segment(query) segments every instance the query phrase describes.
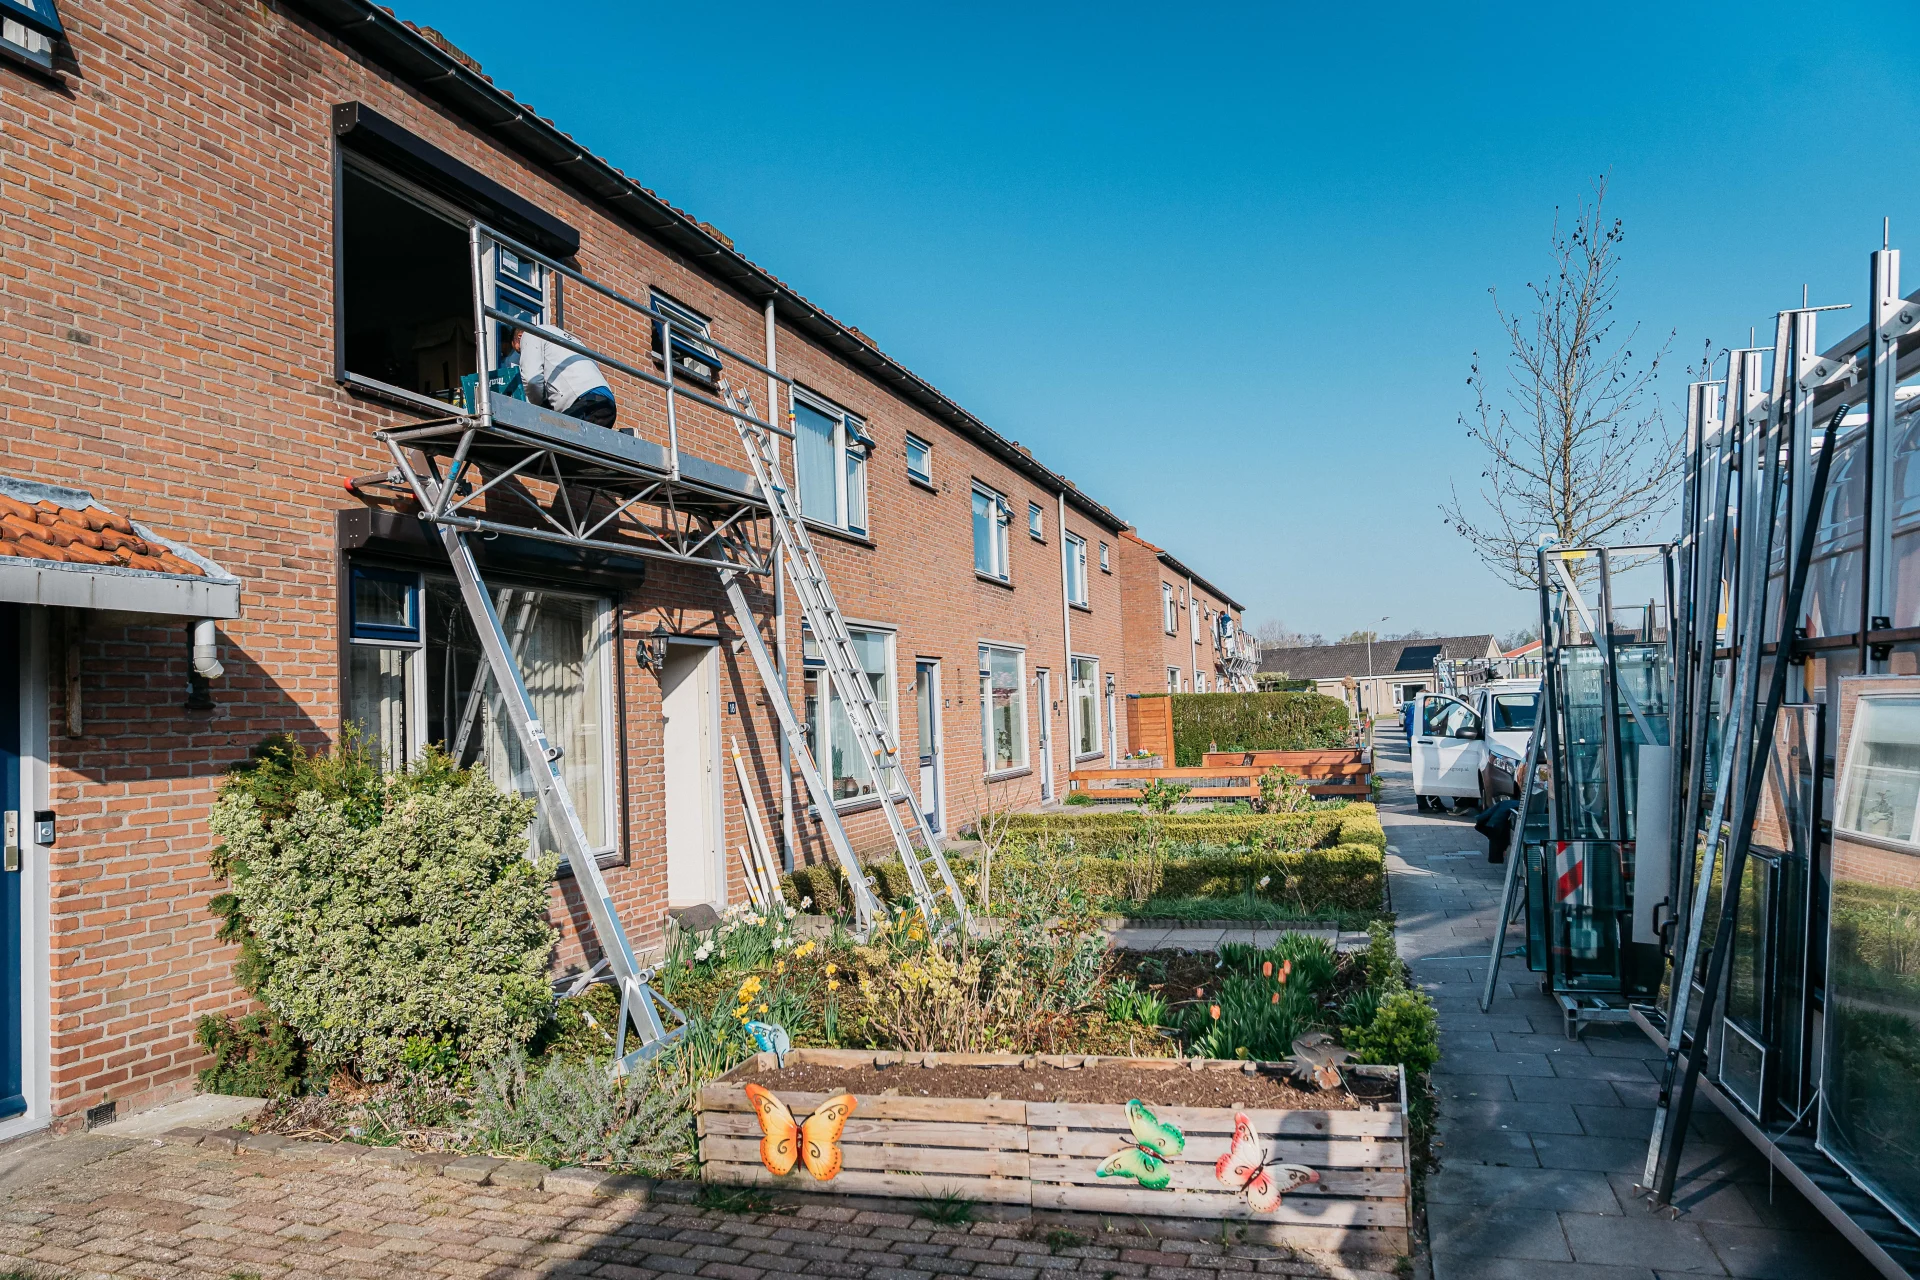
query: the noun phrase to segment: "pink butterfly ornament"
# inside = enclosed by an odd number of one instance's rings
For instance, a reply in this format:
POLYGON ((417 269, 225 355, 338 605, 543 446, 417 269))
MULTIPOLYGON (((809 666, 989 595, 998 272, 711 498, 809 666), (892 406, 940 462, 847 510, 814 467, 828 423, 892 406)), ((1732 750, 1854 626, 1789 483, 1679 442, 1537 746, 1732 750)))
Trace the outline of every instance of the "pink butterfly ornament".
POLYGON ((1268 1165, 1263 1144, 1246 1114, 1238 1112, 1228 1151, 1216 1163, 1216 1179, 1224 1186, 1243 1195, 1251 1209, 1257 1213, 1271 1213, 1277 1210, 1285 1193, 1305 1184, 1319 1182, 1319 1173, 1303 1165, 1282 1163, 1268 1165))

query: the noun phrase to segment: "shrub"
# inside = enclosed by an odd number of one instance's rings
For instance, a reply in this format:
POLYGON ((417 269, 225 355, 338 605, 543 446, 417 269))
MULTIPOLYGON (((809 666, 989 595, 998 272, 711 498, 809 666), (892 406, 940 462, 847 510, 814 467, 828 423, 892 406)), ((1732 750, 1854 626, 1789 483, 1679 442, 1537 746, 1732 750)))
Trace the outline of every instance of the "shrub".
POLYGON ((196 1026, 196 1041, 215 1058, 213 1064, 198 1074, 201 1092, 249 1097, 276 1097, 296 1091, 301 1082, 305 1067, 302 1046, 290 1027, 268 1013, 254 1012, 236 1019, 219 1015, 205 1015, 196 1026))
POLYGON ((1155 778, 1141 788, 1140 803, 1148 811, 1162 816, 1171 814, 1176 806, 1193 790, 1191 785, 1155 778))
POLYGON ((1088 791, 1084 789, 1074 789, 1069 792, 1062 803, 1073 806, 1085 806, 1097 803, 1095 797, 1088 791))
MULTIPOLYGON (((1014 815, 1009 825, 1009 838, 1036 842, 1064 837, 1080 853, 1110 852, 1131 846, 1148 837, 1176 843, 1231 846, 1267 843, 1289 848, 1324 847, 1343 842, 1340 834, 1350 828, 1357 834, 1379 826, 1370 806, 1348 806, 1342 809, 1266 815, 1213 812, 1171 814, 1155 818, 1135 812, 1038 813, 1014 815)), ((1383 829, 1378 840, 1384 849, 1383 829)))
POLYGON ((210 824, 223 843, 218 858, 234 886, 225 901, 228 928, 244 930, 243 965, 254 993, 303 1040, 317 1068, 351 1067, 368 1079, 382 1079, 405 1064, 411 1041, 450 1045, 462 1060, 495 1055, 528 1041, 552 1008, 546 968, 556 933, 545 918, 553 859, 528 860, 525 839, 533 802, 502 793, 482 772, 456 770, 440 755, 405 773, 368 779, 348 743, 338 759, 309 760, 295 748, 267 756, 223 787, 210 824))
POLYGON ((692 1145, 690 1090, 675 1078, 674 1050, 623 1075, 614 1075, 609 1059, 552 1058, 534 1070, 517 1046, 475 1071, 472 1105, 466 1125, 473 1143, 491 1151, 523 1154, 553 1166, 587 1164, 660 1177, 680 1170, 692 1145))
POLYGON ((1345 1043, 1359 1063, 1401 1065, 1412 1076, 1430 1069, 1438 1059, 1437 1012, 1424 992, 1408 988, 1389 990, 1378 998, 1377 1010, 1369 1023, 1362 1028, 1351 1028, 1346 1032, 1345 1043))
POLYGON ((1205 751, 1305 750, 1342 747, 1348 743, 1349 711, 1341 700, 1307 692, 1251 693, 1179 694, 1171 695, 1176 767, 1200 766, 1205 751))

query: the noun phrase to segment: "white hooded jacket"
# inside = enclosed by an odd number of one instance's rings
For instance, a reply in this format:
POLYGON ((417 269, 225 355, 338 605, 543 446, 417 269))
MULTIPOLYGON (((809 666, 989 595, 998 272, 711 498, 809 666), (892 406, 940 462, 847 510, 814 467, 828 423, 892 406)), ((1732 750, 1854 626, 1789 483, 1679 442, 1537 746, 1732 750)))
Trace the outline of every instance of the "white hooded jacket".
MULTIPOLYGON (((611 396, 610 388, 596 363, 590 359, 551 342, 530 329, 520 331, 519 365, 529 400, 565 414, 581 396, 594 391, 601 391, 611 396)), ((571 338, 564 330, 558 330, 561 335, 571 338)))

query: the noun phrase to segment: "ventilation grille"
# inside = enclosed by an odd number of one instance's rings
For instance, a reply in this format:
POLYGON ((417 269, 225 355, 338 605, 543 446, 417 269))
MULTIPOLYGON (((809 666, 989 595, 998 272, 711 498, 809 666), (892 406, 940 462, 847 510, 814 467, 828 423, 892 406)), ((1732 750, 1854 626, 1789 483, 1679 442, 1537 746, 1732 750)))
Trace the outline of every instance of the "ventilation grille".
POLYGON ((113 1123, 117 1117, 117 1101, 106 1101, 87 1110, 85 1114, 85 1129, 89 1131, 101 1126, 113 1123))

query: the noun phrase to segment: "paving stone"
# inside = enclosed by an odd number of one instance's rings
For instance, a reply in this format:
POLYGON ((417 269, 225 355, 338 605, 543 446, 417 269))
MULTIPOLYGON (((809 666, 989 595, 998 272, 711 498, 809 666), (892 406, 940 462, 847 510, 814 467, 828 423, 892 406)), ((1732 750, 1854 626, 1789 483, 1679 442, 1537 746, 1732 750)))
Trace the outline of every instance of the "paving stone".
POLYGON ((1502 1208, 1450 1203, 1429 1203, 1428 1212, 1431 1248, 1436 1259, 1445 1254, 1464 1255, 1475 1258, 1508 1258, 1571 1261, 1573 1257, 1561 1229, 1559 1216, 1551 1210, 1524 1208, 1502 1208))
POLYGON ((1720 1265, 1699 1224, 1651 1217, 1594 1217, 1566 1213, 1560 1221, 1576 1260, 1621 1265, 1644 1266, 1662 1271, 1722 1274, 1720 1265))
POLYGON ((160 1135, 160 1140, 166 1144, 190 1147, 198 1146, 212 1135, 212 1131, 195 1127, 182 1126, 166 1131, 160 1135))
POLYGON ((491 1157, 475 1155, 456 1159, 446 1164, 441 1171, 444 1176, 462 1182, 478 1185, 486 1185, 494 1171, 507 1162, 491 1157))
POLYGON ((503 1163, 491 1171, 488 1185, 500 1187, 516 1187, 536 1190, 540 1189, 549 1172, 546 1166, 536 1162, 516 1160, 503 1163))
POLYGON ((1473 1162, 1482 1164, 1539 1167, 1541 1162, 1537 1157, 1531 1136, 1527 1132, 1465 1125, 1453 1128, 1436 1137, 1436 1150, 1446 1162, 1473 1162))
POLYGON ((1583 1135, 1539 1134, 1534 1136, 1534 1148, 1543 1167, 1588 1170, 1633 1172, 1643 1169, 1648 1144, 1646 1139, 1595 1137, 1583 1135))
POLYGON ((276 1134, 250 1134, 238 1140, 236 1146, 238 1151, 265 1154, 271 1154, 286 1146, 291 1145, 293 1140, 276 1134))
POLYGON ((1430 1202, 1464 1204, 1495 1208, 1534 1208, 1619 1217, 1624 1211, 1606 1174, 1581 1170, 1497 1167, 1489 1165, 1447 1164, 1427 1181, 1427 1195, 1430 1202))

